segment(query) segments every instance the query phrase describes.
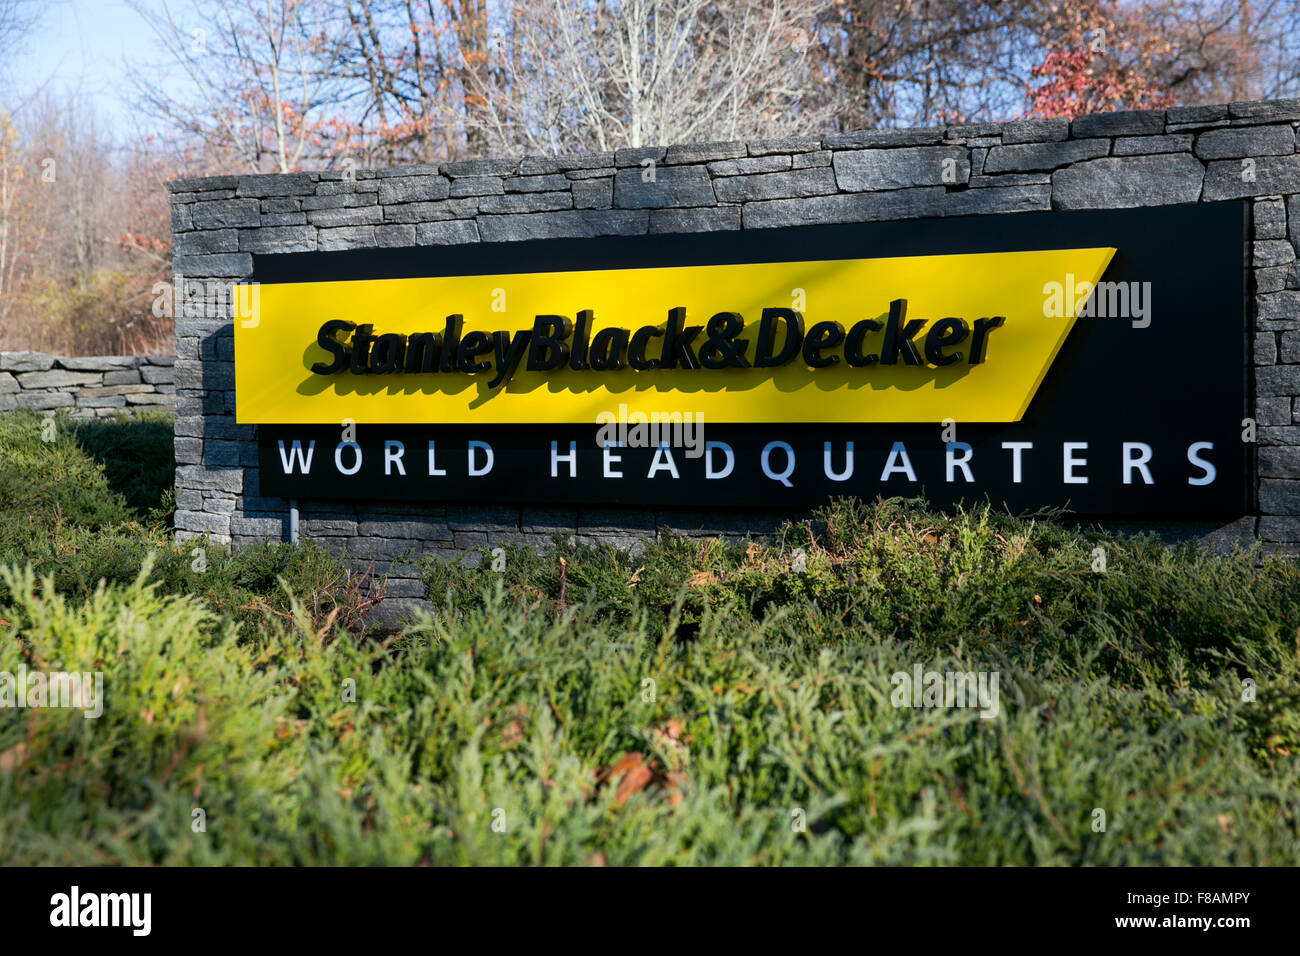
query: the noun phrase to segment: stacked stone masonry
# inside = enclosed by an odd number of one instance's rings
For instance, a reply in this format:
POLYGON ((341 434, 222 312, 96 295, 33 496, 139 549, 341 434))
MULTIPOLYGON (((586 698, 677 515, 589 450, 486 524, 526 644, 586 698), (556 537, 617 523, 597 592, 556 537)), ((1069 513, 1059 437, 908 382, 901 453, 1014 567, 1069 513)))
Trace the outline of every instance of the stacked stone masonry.
MULTIPOLYGON (((251 273, 251 254, 768 228, 781 226, 1246 200, 1253 204, 1252 321, 1259 514, 1225 526, 1185 523, 1178 527, 1221 545, 1256 540, 1293 552, 1300 548, 1300 155, 1300 100, 1234 104, 931 128, 851 132, 824 137, 678 145, 573 155, 469 160, 435 165, 176 180, 169 183, 175 272, 188 278, 237 279, 251 273)), ((301 534, 393 571, 395 596, 421 593, 404 557, 427 554, 460 555, 512 538, 542 544, 555 532, 626 544, 669 532, 730 537, 771 530, 781 516, 603 509, 598 511, 303 503, 301 534)), ((181 536, 209 534, 214 541, 242 544, 285 534, 287 501, 259 496, 254 428, 234 423, 232 323, 228 314, 177 320, 177 527, 181 536)))
POLYGON ((111 356, 57 357, 40 351, 0 352, 0 411, 31 410, 52 414, 65 409, 75 418, 107 417, 114 414, 173 406, 176 397, 174 356, 111 356))

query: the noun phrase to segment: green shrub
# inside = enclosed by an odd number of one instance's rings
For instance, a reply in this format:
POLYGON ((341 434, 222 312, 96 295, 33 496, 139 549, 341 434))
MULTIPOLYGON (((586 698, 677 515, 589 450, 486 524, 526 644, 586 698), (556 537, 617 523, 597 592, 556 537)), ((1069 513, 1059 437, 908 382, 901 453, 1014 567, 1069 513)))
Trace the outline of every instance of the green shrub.
MULTIPOLYGON (((35 667, 104 671, 106 704, 100 720, 84 720, 79 711, 9 711, 0 726, 0 863, 453 864, 1174 864, 1293 865, 1300 860, 1300 815, 1295 758, 1255 759, 1241 720, 1250 709, 1226 675, 1206 689, 1119 686, 1107 679, 1080 681, 1053 662, 1032 673, 1000 659, 1002 714, 988 721, 969 711, 892 707, 889 676, 919 660, 915 650, 886 636, 856 631, 837 648, 802 639, 777 615, 757 626, 724 608, 706 608, 694 639, 684 644, 642 617, 615 628, 593 609, 571 607, 559 616, 490 588, 461 610, 421 622, 390 644, 321 635, 303 613, 246 632, 193 597, 170 597, 139 581, 72 602, 38 585, 27 571, 4 570, 8 598, 0 607, 12 636, 0 642, 0 670, 35 667), (207 830, 194 831, 195 809, 202 809, 207 830), (1098 808, 1106 812, 1104 833, 1093 828, 1098 808)), ((988 662, 959 648, 923 661, 935 669, 976 670, 988 662)), ((1294 660, 1276 680, 1261 674, 1261 699, 1297 677, 1294 660)))
POLYGON ((293 596, 303 603, 319 626, 335 622, 357 632, 368 609, 383 595, 384 578, 353 569, 321 547, 309 542, 294 546, 272 542, 234 550, 198 539, 176 545, 169 530, 127 524, 101 531, 71 529, 34 544, 24 558, 38 576, 47 577, 57 593, 87 600, 101 584, 122 585, 131 583, 148 567, 147 580, 160 586, 166 594, 201 596, 215 612, 251 626, 290 614, 293 596))
POLYGON ((129 521, 131 514, 123 497, 112 489, 101 465, 88 456, 76 440, 68 419, 60 417, 47 422, 34 412, 0 414, 0 502, 4 502, 0 520, 0 558, 21 558, 36 542, 63 528, 79 528, 91 532, 129 521))
POLYGON ((103 466, 109 487, 122 497, 138 518, 160 520, 169 524, 174 510, 174 485, 175 463, 172 413, 167 410, 131 415, 125 414, 73 423, 71 427, 72 436, 92 458, 103 466))
POLYGON ((272 543, 234 551, 199 540, 178 547, 169 524, 174 505, 171 413, 159 412, 138 417, 124 416, 78 423, 63 415, 50 421, 32 413, 0 416, 0 498, 8 504, 0 511, 0 561, 30 564, 38 578, 49 578, 58 593, 85 600, 93 595, 101 582, 128 586, 149 566, 148 577, 167 593, 201 595, 215 612, 249 625, 289 616, 293 594, 303 603, 318 628, 337 623, 354 632, 361 628, 363 616, 383 591, 383 580, 354 570, 310 542, 296 547, 272 543))
POLYGON ((946 515, 929 511, 921 501, 893 499, 869 504, 845 500, 816 512, 807 522, 786 524, 770 541, 739 544, 677 538, 649 544, 637 558, 607 546, 592 547, 558 540, 545 557, 507 543, 504 572, 493 572, 489 556, 475 569, 436 559, 425 561, 423 575, 429 599, 455 609, 470 603, 497 581, 520 603, 559 610, 562 560, 566 605, 581 605, 616 626, 644 613, 658 627, 672 617, 693 627, 707 606, 727 606, 744 621, 756 624, 779 612, 796 640, 837 643, 861 629, 929 653, 946 653, 958 641, 974 655, 1006 657, 1028 668, 1043 660, 1070 660, 1080 679, 1108 677, 1133 685, 1149 680, 1206 685, 1226 666, 1246 677, 1243 662, 1274 669, 1292 652, 1281 650, 1300 630, 1300 572, 1293 561, 1248 551, 1221 557, 1189 545, 1171 549, 1153 537, 1130 538, 997 514, 986 508, 946 515), (1092 571, 1097 548, 1106 552, 1106 572, 1092 571))
POLYGON ((365 611, 384 586, 311 545, 268 544, 232 552, 197 539, 177 546, 167 525, 162 425, 56 423, 54 442, 41 441, 39 418, 0 416, 0 685, 19 668, 103 672, 104 714, 89 721, 77 710, 0 708, 0 864, 819 864, 1106 865, 1137 864, 1298 865, 1300 857, 1300 582, 1294 562, 1245 551, 1226 556, 981 509, 941 516, 917 501, 839 502, 759 542, 665 538, 638 554, 559 541, 545 555, 507 544, 504 571, 431 560, 421 568, 434 611, 394 638, 364 633, 365 611), (1000 712, 893 706, 892 676, 923 669, 997 672, 1000 712))

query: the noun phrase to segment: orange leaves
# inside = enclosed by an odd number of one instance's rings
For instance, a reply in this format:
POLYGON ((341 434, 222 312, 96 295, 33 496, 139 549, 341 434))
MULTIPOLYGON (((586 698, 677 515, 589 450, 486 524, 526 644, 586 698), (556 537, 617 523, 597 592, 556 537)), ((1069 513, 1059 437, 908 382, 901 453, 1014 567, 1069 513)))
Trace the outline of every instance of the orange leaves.
POLYGON ((608 772, 607 779, 616 782, 616 788, 614 800, 616 806, 623 806, 631 796, 647 787, 654 779, 654 770, 644 762, 643 754, 637 753, 629 753, 620 759, 608 772))
MULTIPOLYGON (((152 235, 130 231, 122 231, 116 241, 118 247, 124 250, 140 250, 157 253, 162 253, 170 248, 170 240, 159 235, 152 235)), ((105 239, 106 242, 111 240, 105 239)))
POLYGON ((501 735, 501 746, 508 748, 516 746, 524 740, 524 722, 528 717, 528 707, 524 704, 520 704, 513 713, 501 735))
POLYGON ((304 732, 310 722, 302 718, 291 721, 283 716, 277 716, 274 720, 275 726, 274 735, 277 740, 282 741, 292 738, 295 734, 304 732))
POLYGON ((677 806, 683 798, 683 790, 688 782, 686 774, 682 771, 672 771, 665 776, 664 786, 670 806, 677 806))
POLYGON ((693 572, 687 582, 689 587, 693 589, 699 589, 709 584, 719 583, 718 577, 710 571, 697 570, 693 572))
POLYGON ((20 742, 0 753, 0 772, 11 773, 23 766, 27 760, 28 750, 27 744, 20 742))
POLYGON ((681 766, 689 756, 683 725, 678 719, 672 718, 651 730, 652 739, 667 756, 671 766, 661 766, 658 761, 640 752, 628 752, 607 770, 597 770, 596 781, 598 788, 607 783, 615 786, 614 805, 620 808, 635 795, 644 791, 664 795, 670 806, 677 806, 681 801, 689 778, 681 766))
POLYGON ((684 729, 679 721, 675 718, 671 718, 661 726, 651 731, 656 743, 666 752, 671 754, 680 759, 684 759, 690 755, 684 739, 684 729))
POLYGON ((683 786, 688 782, 684 771, 666 771, 653 760, 646 762, 643 753, 633 752, 625 755, 612 767, 597 776, 597 784, 611 783, 615 784, 614 804, 620 808, 634 795, 644 790, 666 794, 669 805, 674 806, 681 802, 683 786))
POLYGON ((1094 3, 1069 5, 1045 25, 1045 53, 1041 62, 1031 67, 1030 78, 1043 82, 1028 89, 1031 106, 1027 116, 1074 118, 1083 114, 1118 109, 1158 108, 1173 105, 1175 98, 1160 80, 1162 62, 1167 55, 1168 41, 1154 25, 1094 3))

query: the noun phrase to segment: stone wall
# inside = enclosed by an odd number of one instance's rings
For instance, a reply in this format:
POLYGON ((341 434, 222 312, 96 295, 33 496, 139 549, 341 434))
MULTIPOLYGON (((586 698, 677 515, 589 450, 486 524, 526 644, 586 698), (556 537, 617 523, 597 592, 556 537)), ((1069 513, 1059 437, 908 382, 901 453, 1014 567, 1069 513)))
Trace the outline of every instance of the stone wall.
MULTIPOLYGON (((575 155, 478 160, 341 173, 336 171, 177 180, 170 183, 175 272, 191 278, 239 278, 251 272, 251 253, 325 250, 761 228, 782 226, 1253 199, 1254 401, 1261 514, 1221 527, 1184 524, 1172 530, 1214 534, 1221 543, 1254 539, 1295 551, 1300 545, 1300 159, 1297 149, 1300 101, 1274 101, 989 124, 844 133, 820 138, 678 145, 575 155)), ((233 328, 228 314, 177 320, 177 529, 181 536, 209 533, 217 541, 239 544, 285 533, 287 502, 258 495, 254 430, 233 421, 233 328)), ((624 543, 665 532, 732 535, 769 530, 779 516, 606 509, 597 511, 303 503, 301 534, 382 564, 405 555, 461 553, 513 537, 540 542, 556 531, 624 543)), ((418 594, 420 589, 399 563, 394 594, 418 594)))
POLYGON ((77 418, 104 417, 117 413, 171 406, 175 403, 174 356, 113 356, 59 357, 37 351, 0 352, 0 411, 27 409, 48 412, 66 409, 77 418))

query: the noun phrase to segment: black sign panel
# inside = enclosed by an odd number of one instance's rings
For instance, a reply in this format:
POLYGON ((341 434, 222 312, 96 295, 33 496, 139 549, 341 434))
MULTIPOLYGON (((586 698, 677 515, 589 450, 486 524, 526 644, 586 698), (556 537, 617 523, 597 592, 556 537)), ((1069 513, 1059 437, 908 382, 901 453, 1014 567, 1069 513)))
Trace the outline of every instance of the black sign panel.
POLYGON ((265 496, 446 502, 793 508, 821 504, 832 496, 924 495, 939 507, 986 500, 1019 511, 1055 506, 1097 516, 1230 518, 1250 510, 1249 446, 1243 442, 1243 420, 1248 414, 1247 314, 1248 210, 1242 202, 1152 208, 806 227, 692 235, 488 244, 437 249, 385 250, 255 257, 255 277, 263 283, 779 261, 912 256, 1114 246, 1118 249, 1102 280, 1145 290, 1145 316, 1079 317, 1020 422, 1009 424, 754 424, 708 423, 655 434, 605 430, 596 425, 359 425, 347 436, 339 426, 259 425, 260 491, 265 496), (600 447, 612 437, 622 447, 600 447))

